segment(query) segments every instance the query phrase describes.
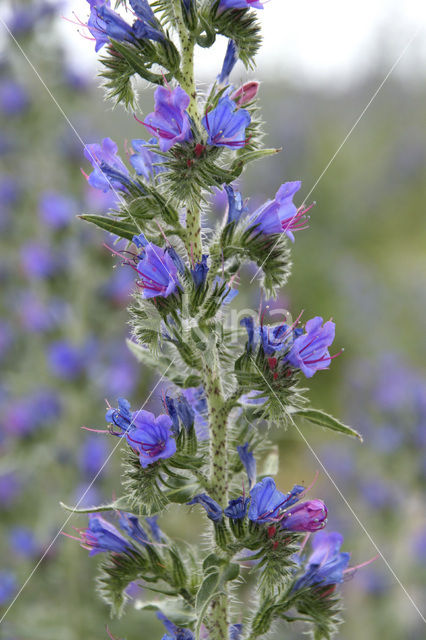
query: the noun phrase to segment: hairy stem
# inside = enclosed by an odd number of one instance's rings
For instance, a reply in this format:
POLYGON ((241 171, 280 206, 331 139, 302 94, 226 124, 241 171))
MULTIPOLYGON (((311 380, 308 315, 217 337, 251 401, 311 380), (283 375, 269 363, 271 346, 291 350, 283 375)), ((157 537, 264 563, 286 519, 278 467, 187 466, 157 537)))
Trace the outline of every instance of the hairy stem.
MULTIPOLYGON (((181 68, 177 77, 181 86, 190 97, 190 103, 188 107, 188 111, 197 129, 201 128, 200 117, 197 104, 197 94, 194 73, 194 48, 195 42, 193 37, 188 31, 182 15, 182 11, 181 0, 173 0, 176 27, 178 31, 181 45, 181 68)), ((191 262, 201 262, 202 249, 200 211, 199 207, 193 205, 187 208, 186 219, 186 248, 191 262)))
MULTIPOLYGON (((205 363, 205 370, 204 381, 206 394, 208 401, 210 433, 210 489, 211 495, 223 508, 227 506, 228 500, 228 462, 227 439, 227 419, 228 413, 225 408, 225 403, 221 383, 217 349, 215 347, 210 361, 205 363)), ((209 616, 209 628, 211 640, 226 640, 229 636, 229 628, 227 594, 213 600, 209 616)))

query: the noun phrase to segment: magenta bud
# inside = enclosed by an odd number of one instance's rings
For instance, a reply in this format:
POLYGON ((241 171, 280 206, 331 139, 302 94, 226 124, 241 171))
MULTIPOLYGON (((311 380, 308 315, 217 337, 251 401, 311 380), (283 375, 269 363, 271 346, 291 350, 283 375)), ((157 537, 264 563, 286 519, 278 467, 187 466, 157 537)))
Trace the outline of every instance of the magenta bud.
POLYGON ((235 101, 239 107, 243 106, 253 100, 256 96, 258 92, 259 88, 259 82, 255 81, 250 81, 244 84, 231 95, 231 99, 235 101))
POLYGON ((320 500, 315 499, 313 500, 307 501, 293 507, 286 513, 281 521, 281 527, 287 530, 305 532, 313 532, 321 529, 325 526, 327 519, 327 509, 324 503, 320 500))

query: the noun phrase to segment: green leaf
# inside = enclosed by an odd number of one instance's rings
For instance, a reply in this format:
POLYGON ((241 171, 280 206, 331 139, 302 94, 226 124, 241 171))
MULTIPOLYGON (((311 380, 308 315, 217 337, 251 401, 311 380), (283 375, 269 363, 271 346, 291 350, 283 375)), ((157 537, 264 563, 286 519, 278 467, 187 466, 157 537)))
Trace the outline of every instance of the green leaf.
POLYGON ((91 513, 95 513, 103 511, 120 510, 126 511, 130 511, 129 505, 126 505, 124 497, 118 499, 113 502, 103 505, 99 505, 91 507, 84 508, 72 507, 62 502, 59 503, 61 507, 70 512, 80 514, 91 513))
POLYGON ((80 218, 93 224, 107 231, 125 239, 132 240, 134 235, 136 235, 141 231, 133 223, 116 220, 112 218, 104 216, 88 214, 79 215, 80 218))
POLYGON ((215 597, 219 593, 220 589, 220 575, 218 571, 211 571, 204 579, 197 593, 196 600, 196 609, 199 613, 211 599, 215 597))
POLYGON ((312 408, 307 408, 305 409, 298 409, 294 411, 294 414, 299 415, 306 419, 312 423, 346 435, 358 438, 363 443, 363 437, 355 430, 341 422, 332 416, 321 410, 312 408))

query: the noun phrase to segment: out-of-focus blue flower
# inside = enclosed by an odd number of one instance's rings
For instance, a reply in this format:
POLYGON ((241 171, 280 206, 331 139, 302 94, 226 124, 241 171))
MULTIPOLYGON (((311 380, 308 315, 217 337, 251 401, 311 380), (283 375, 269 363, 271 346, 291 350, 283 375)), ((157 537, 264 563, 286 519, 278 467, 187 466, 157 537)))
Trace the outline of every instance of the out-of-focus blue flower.
POLYGON ((314 537, 312 543, 313 552, 308 559, 304 573, 294 584, 293 590, 297 590, 308 586, 317 585, 323 586, 332 585, 343 582, 344 578, 344 572, 348 565, 350 557, 350 553, 340 552, 340 548, 343 541, 343 536, 337 532, 325 533, 327 532, 319 532, 314 537))
POLYGON ((35 28, 39 21, 44 18, 53 15, 58 9, 58 2, 49 2, 41 1, 39 2, 28 5, 13 3, 13 11, 8 23, 9 28, 15 37, 18 37, 26 34, 34 28, 35 28))
POLYGON ((257 229, 262 231, 265 234, 274 234, 285 233, 293 243, 294 239, 293 231, 299 230, 305 228, 306 222, 306 210, 301 209, 297 209, 293 202, 294 194, 301 188, 301 181, 295 181, 282 184, 275 196, 274 200, 269 200, 251 215, 251 221, 252 225, 257 225, 257 229))
POLYGON ((4 207, 7 205, 11 205, 15 204, 18 200, 21 193, 21 187, 16 177, 6 174, 2 174, 0 177, 0 206, 4 207))
POLYGON ((25 243, 20 250, 21 262, 22 267, 27 277, 34 279, 42 279, 47 278, 53 275, 57 268, 57 262, 54 255, 51 250, 47 245, 35 241, 33 242, 25 243))
POLYGON ((156 90, 154 95, 155 103, 154 112, 148 114, 143 123, 153 135, 157 137, 159 146, 161 151, 166 152, 177 143, 189 141, 192 137, 190 118, 186 110, 190 103, 190 99, 187 93, 179 86, 171 90, 165 87, 159 86, 156 90))
POLYGON ((315 499, 294 505, 291 510, 285 513, 280 523, 281 527, 286 530, 297 531, 312 532, 320 530, 326 525, 327 519, 327 509, 324 503, 320 500, 315 499))
POLYGON ((81 349, 65 340, 59 340, 50 344, 48 348, 47 360, 52 374, 66 380, 73 380, 80 376, 84 371, 85 363, 83 354, 81 349))
POLYGON ((28 434, 40 427, 45 426, 59 417, 61 410, 61 406, 58 396, 53 390, 47 389, 42 389, 22 398, 13 400, 9 408, 4 412, 4 425, 6 430, 10 433, 16 436, 23 436, 28 434))
POLYGON ((111 551, 117 553, 125 553, 133 548, 130 544, 119 532, 115 527, 106 520, 97 514, 90 514, 88 528, 80 530, 81 538, 81 546, 90 550, 90 556, 103 552, 111 551))
POLYGON ((99 490, 94 484, 87 486, 87 481, 79 484, 73 491, 71 497, 71 503, 78 506, 80 508, 92 508, 101 503, 104 499, 99 490))
POLYGON ((120 513, 119 522, 121 529, 137 542, 145 546, 149 539, 145 531, 141 525, 137 517, 129 513, 122 512, 120 513))
POLYGON ((91 478, 98 473, 107 458, 108 452, 108 447, 105 439, 94 434, 89 434, 85 439, 80 448, 78 456, 79 467, 85 475, 91 478))
POLYGON ((157 617, 164 625, 168 633, 162 637, 162 640, 195 640, 195 636, 189 629, 178 627, 172 622, 161 612, 157 612, 157 617))
POLYGON ((31 558, 37 555, 40 549, 40 547, 37 542, 33 531, 27 527, 20 527, 13 527, 9 535, 9 541, 12 551, 18 555, 27 558, 31 558))
POLYGON ((4 570, 0 570, 0 606, 7 604, 13 597, 17 591, 18 587, 17 581, 14 573, 10 571, 4 570))
POLYGON ((235 192, 232 186, 225 184, 224 188, 227 195, 228 203, 228 207, 227 224, 234 222, 238 222, 240 219, 242 214, 247 211, 247 208, 244 206, 242 196, 240 192, 235 192))
POLYGON ((201 261, 195 263, 194 267, 191 271, 194 283, 196 288, 203 286, 206 280, 209 269, 207 265, 207 260, 208 256, 203 253, 201 261))
POLYGON ((241 446, 237 446, 237 450, 241 461, 246 471, 248 477, 249 483, 249 489, 251 490, 254 485, 256 481, 256 460, 252 452, 253 451, 249 451, 249 443, 247 442, 241 446))
POLYGON ((312 377, 316 371, 328 368, 331 362, 331 358, 328 349, 335 337, 335 323, 331 321, 327 321, 323 327, 323 319, 320 317, 315 317, 308 321, 305 327, 306 333, 296 338, 289 353, 285 356, 287 361, 295 368, 300 368, 307 378, 312 377))
POLYGON ((104 192, 106 192, 112 189, 119 190, 124 190, 126 186, 130 182, 128 169, 117 154, 118 147, 112 139, 108 137, 103 139, 101 144, 95 143, 85 145, 84 154, 86 158, 92 165, 94 169, 88 178, 88 182, 91 186, 104 192))
POLYGON ((39 215, 41 220, 50 227, 56 229, 61 229, 67 226, 78 211, 78 206, 76 201, 71 197, 56 191, 46 191, 41 196, 39 203, 39 215))
POLYGON ((21 85, 13 80, 9 79, 10 80, 3 80, 0 84, 0 109, 5 115, 9 116, 20 115, 28 108, 30 103, 28 94, 25 88, 21 85))
POLYGON ((130 156, 130 162, 138 175, 142 175, 146 180, 150 180, 158 174, 167 170, 164 166, 160 166, 164 163, 164 157, 154 151, 151 147, 157 143, 156 138, 152 138, 148 141, 141 139, 136 139, 132 140, 132 146, 135 152, 135 153, 130 156))
POLYGON ((15 500, 18 496, 21 491, 22 487, 22 481, 16 472, 12 471, 0 475, 0 503, 3 507, 7 507, 11 505, 15 500))
POLYGON ((229 518, 233 520, 238 520, 242 519, 246 516, 249 500, 249 498, 245 498, 242 496, 238 497, 238 498, 230 500, 228 506, 224 510, 224 514, 229 518))
POLYGON ((306 490, 302 485, 295 485, 289 494, 284 494, 276 488, 274 479, 270 477, 264 478, 254 486, 250 493, 251 500, 248 515, 249 519, 259 524, 277 521, 281 520, 284 511, 292 506, 299 500, 299 496, 306 490))
POLYGON ((233 624, 229 626, 229 630, 230 640, 240 640, 243 630, 243 625, 238 623, 237 624, 233 624))
POLYGON ((167 251, 149 242, 144 250, 142 256, 137 265, 137 272, 139 276, 138 284, 142 290, 142 297, 146 299, 159 296, 166 297, 176 291, 178 283, 177 270, 176 266, 174 262, 167 251))
POLYGON ((220 0, 218 9, 219 11, 231 9, 247 9, 252 8, 263 9, 263 3, 259 0, 220 0))
POLYGON ((4 358, 7 354, 9 350, 13 343, 14 337, 13 331, 11 326, 7 321, 0 320, 0 359, 4 358))
POLYGON ((244 109, 237 109, 235 102, 231 100, 228 96, 223 96, 218 102, 217 106, 206 114, 202 119, 202 123, 208 134, 208 144, 215 146, 226 146, 232 148, 240 148, 246 145, 245 132, 246 127, 250 124, 251 120, 249 112, 244 109))
POLYGON ((233 69, 238 59, 238 52, 236 44, 234 40, 229 39, 222 68, 220 73, 217 78, 218 84, 226 84, 233 69))
POLYGON ((221 508, 217 502, 212 498, 205 493, 203 493, 195 496, 192 500, 187 503, 188 505, 199 504, 205 508, 208 518, 215 522, 220 522, 222 519, 223 512, 221 508))

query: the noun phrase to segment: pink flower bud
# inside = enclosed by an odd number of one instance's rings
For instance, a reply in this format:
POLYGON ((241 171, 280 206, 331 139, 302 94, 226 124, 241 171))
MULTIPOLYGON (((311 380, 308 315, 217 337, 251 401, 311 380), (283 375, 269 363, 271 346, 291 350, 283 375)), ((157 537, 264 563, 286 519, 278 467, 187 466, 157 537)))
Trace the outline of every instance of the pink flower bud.
POLYGON ((231 95, 231 99, 235 101, 239 107, 243 106, 253 100, 256 96, 258 92, 259 86, 259 82, 255 81, 250 81, 244 84, 231 95))

